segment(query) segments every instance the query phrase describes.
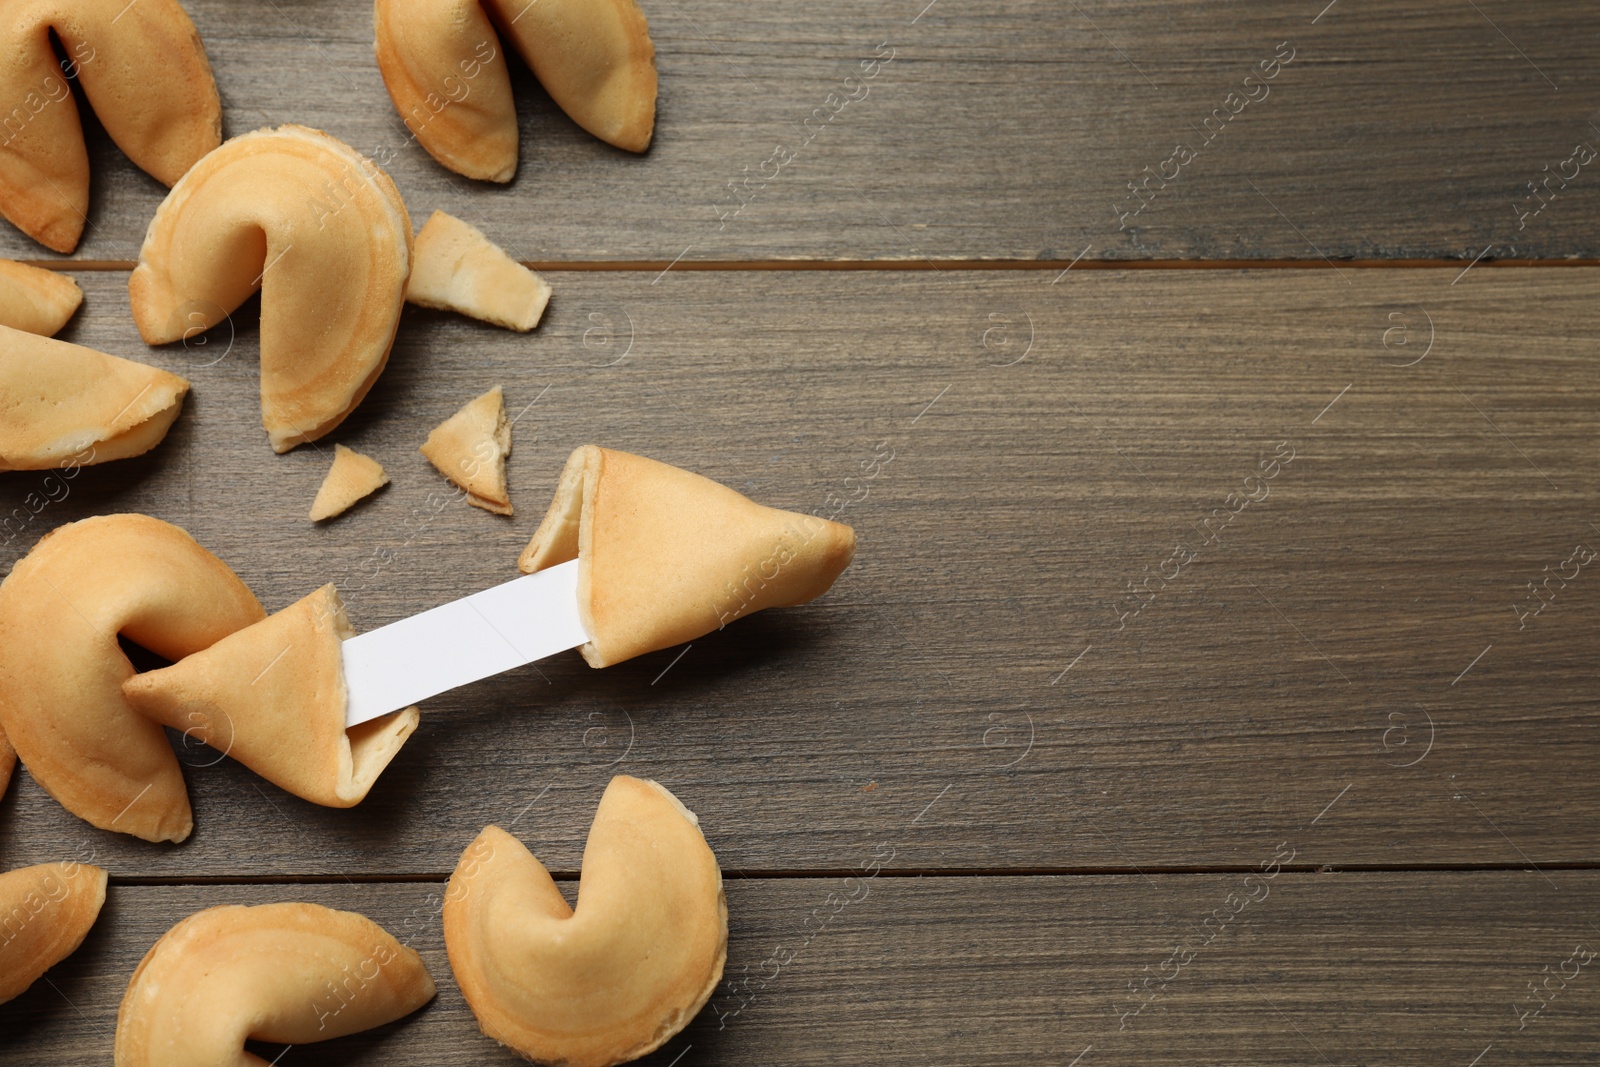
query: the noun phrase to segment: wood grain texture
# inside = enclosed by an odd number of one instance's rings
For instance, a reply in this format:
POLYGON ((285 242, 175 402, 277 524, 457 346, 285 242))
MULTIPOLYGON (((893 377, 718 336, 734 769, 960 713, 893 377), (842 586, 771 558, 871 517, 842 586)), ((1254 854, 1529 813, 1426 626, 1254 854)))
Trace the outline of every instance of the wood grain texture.
MULTIPOLYGON (((1468 271, 1333 271, 1009 273, 556 274, 549 319, 526 338, 440 313, 408 310, 390 368, 356 416, 321 446, 274 457, 258 425, 251 309, 191 348, 145 349, 131 329, 121 275, 83 273, 87 306, 69 337, 187 373, 195 390, 168 440, 148 457, 90 469, 0 546, 2 567, 57 524, 110 510, 142 510, 187 527, 277 609, 330 579, 341 585, 358 628, 370 628, 509 577, 571 447, 592 440, 695 469, 773 505, 840 516, 861 534, 857 563, 815 604, 759 615, 699 641, 597 672, 570 654, 430 700, 420 729, 360 809, 322 810, 291 798, 210 750, 184 747, 198 830, 182 848, 156 848, 89 829, 63 812, 22 772, 0 807, 0 864, 10 867, 88 848, 119 877, 443 874, 482 825, 520 817, 555 870, 574 871, 600 789, 618 771, 662 780, 698 812, 725 867, 737 871, 849 870, 870 841, 894 839, 900 870, 1119 869, 1244 865, 1292 834, 1307 865, 1594 864, 1600 789, 1594 779, 1598 583, 1590 568, 1532 598, 1528 589, 1599 538, 1593 445, 1600 430, 1600 386, 1592 372, 1596 271, 1475 268, 1468 271), (509 521, 452 501, 416 448, 430 427, 497 382, 516 422, 509 521), (314 529, 304 517, 337 439, 383 461, 395 483, 338 521, 314 529)), ((26 516, 44 474, 0 478, 0 515, 26 516)))
MULTIPOLYGON (((338 0, 299 0, 240 9, 232 0, 187 0, 217 74, 228 136, 287 121, 322 127, 387 164, 418 220, 440 207, 477 223, 521 259, 747 259, 1096 258, 1539 257, 1600 256, 1599 181, 1573 163, 1534 199, 1526 184, 1560 172, 1579 142, 1600 145, 1593 119, 1600 57, 1590 6, 1578 0, 1533 5, 1501 0, 1340 0, 1330 7, 1202 0, 1167 5, 1111 0, 1049 8, 1018 0, 963 4, 906 0, 871 8, 841 0, 794 6, 751 5, 730 0, 643 0, 659 56, 661 99, 655 146, 641 159, 583 135, 520 68, 516 80, 523 149, 520 175, 508 188, 473 183, 444 171, 411 141, 385 94, 373 57, 370 10, 338 0), (1294 60, 1263 84, 1244 82, 1286 42, 1294 60), (1159 172, 1142 212, 1127 183, 1148 179, 1159 172), (892 54, 863 84, 861 61, 892 54), (1180 142, 1196 153, 1188 163, 1170 163, 1180 142)), ((93 202, 80 259, 133 260, 163 191, 92 131, 93 202)), ((36 258, 49 253, 4 225, 0 255, 36 258)))
MULTIPOLYGON (((87 300, 64 337, 185 374, 195 386, 169 439, 148 456, 77 473, 0 473, 0 575, 45 532, 88 515, 141 510, 187 527, 277 610, 332 579, 363 630, 511 577, 571 447, 592 441, 684 465, 771 504, 849 521, 861 536, 857 561, 827 596, 601 672, 568 654, 427 701, 421 727, 360 808, 312 807, 174 733, 197 814, 191 841, 161 848, 80 824, 20 769, 0 798, 0 869, 72 857, 112 871, 108 907, 82 948, 0 1013, 0 1067, 110 1062, 117 1007, 133 967, 166 928, 203 906, 299 899, 365 912, 424 954, 441 995, 411 1019, 328 1045, 254 1049, 277 1065, 520 1063, 480 1034, 445 961, 437 897, 461 850, 486 823, 511 827, 573 891, 593 807, 616 772, 662 780, 695 811, 726 872, 731 932, 727 977, 696 1022, 645 1063, 702 1064, 1569 1064, 1593 1058, 1597 945, 1600 593, 1596 267, 1500 269, 1481 260, 1600 258, 1595 12, 1578 0, 1314 0, 1302 6, 1226 0, 752 5, 722 0, 643 0, 660 60, 661 104, 654 148, 637 158, 589 138, 515 62, 522 169, 506 188, 452 176, 413 143, 382 90, 366 2, 183 0, 208 45, 231 135, 290 121, 323 128, 386 164, 418 223, 437 207, 469 220, 521 260, 636 269, 550 272, 556 295, 538 332, 521 337, 447 314, 408 308, 390 367, 359 412, 318 445, 275 457, 258 422, 256 303, 190 344, 149 350, 131 326, 125 275, 165 189, 130 165, 89 115, 92 203, 77 276, 87 300), (416 450, 431 427, 498 382, 516 419, 509 520, 466 506, 416 450), (322 527, 304 517, 338 441, 382 460, 394 484, 322 527), (1301 261, 1317 270, 1069 270, 1079 257, 1093 265, 1301 261), (1458 260, 1450 270, 1352 269, 1350 260, 1458 260), (1053 263, 1004 273, 954 269, 949 260, 1053 263), (786 260, 794 272, 681 270, 786 260)), ((2 223, 0 257, 54 258, 2 223)))
MULTIPOLYGON (((729 881, 730 941, 726 979, 697 1020, 644 1064, 831 1064, 863 1058, 886 1064, 1009 1064, 1028 1062, 1093 1065, 1149 1064, 1180 1052, 1185 1062, 1320 1065, 1327 1063, 1466 1064, 1490 1046, 1496 1061, 1543 1065, 1579 1063, 1591 1052, 1600 985, 1579 947, 1592 956, 1600 937, 1582 917, 1600 905, 1596 874, 1499 872, 1418 877, 1394 874, 1279 874, 1245 883, 1243 875, 876 879, 849 886, 838 880, 729 881), (1527 988, 1564 969, 1576 977, 1550 980, 1544 1010, 1518 1019, 1540 1005, 1527 988)), ((367 914, 422 953, 441 992, 432 1004, 400 1023, 344 1039, 290 1049, 281 1064, 508 1065, 522 1062, 481 1035, 449 971, 433 903, 439 885, 114 887, 102 919, 82 948, 21 998, 0 1008, 1 1060, 43 1067, 109 1062, 117 1007, 133 967, 161 933, 190 912, 214 904, 306 900, 367 914)), ((268 1061, 283 1047, 259 1046, 268 1061)))

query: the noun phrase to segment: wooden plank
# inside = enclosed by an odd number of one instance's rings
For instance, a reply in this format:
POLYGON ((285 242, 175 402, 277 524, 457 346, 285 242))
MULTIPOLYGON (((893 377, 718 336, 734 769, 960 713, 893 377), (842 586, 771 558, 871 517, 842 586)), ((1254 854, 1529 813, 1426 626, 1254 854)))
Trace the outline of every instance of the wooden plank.
MULTIPOLYGON (((1085 1067, 1154 1063, 1180 1053, 1185 1062, 1281 1064, 1382 1063, 1574 1063, 1591 1051, 1600 986, 1593 973, 1597 934, 1580 916, 1600 905, 1600 883, 1593 872, 1452 874, 1427 877, 1386 873, 1317 875, 1280 872, 1272 879, 1238 873, 1165 877, 891 878, 728 882, 731 942, 725 982, 693 1024, 644 1063, 658 1067, 751 1062, 928 1064, 1079 1063, 1085 1067), (1527 988, 1550 977, 1543 1009, 1527 988)), ((0 1008, 0 1061, 45 1066, 109 1061, 117 1006, 136 961, 172 923, 203 906, 296 899, 364 912, 421 951, 441 991, 434 1003, 402 1023, 337 1041, 295 1047, 280 1061, 287 1065, 366 1063, 448 1065, 522 1062, 480 1034, 448 968, 432 900, 438 884, 116 887, 101 921, 82 948, 20 999, 0 1008)), ((282 1047, 260 1047, 269 1061, 282 1047)))
MULTIPOLYGON (((385 95, 373 58, 369 11, 332 0, 240 7, 229 0, 188 0, 219 79, 228 135, 287 121, 322 127, 386 161, 418 220, 440 207, 479 223, 521 258, 539 260, 1044 258, 1091 259, 1600 256, 1596 181, 1574 161, 1535 197, 1526 186, 1564 170, 1579 143, 1600 144, 1591 125, 1600 61, 1590 7, 1579 0, 1533 5, 1500 0, 1352 0, 1287 7, 1218 0, 1159 5, 1106 0, 1049 10, 1018 0, 977 5, 905 0, 869 11, 843 0, 777 8, 721 0, 643 0, 660 58, 661 104, 656 146, 642 159, 613 150, 576 130, 523 70, 517 80, 523 147, 521 176, 507 189, 472 183, 443 171, 412 143, 385 95), (866 59, 893 54, 868 83, 846 82, 866 59), (1245 84, 1264 62, 1274 77, 1245 84)), ((95 135, 90 231, 78 254, 84 260, 133 260, 163 189, 95 135)), ((3 226, 0 255, 38 257, 45 251, 3 226)))
MULTIPOLYGON (((168 441, 148 457, 87 470, 0 548, 1 567, 59 523, 112 510, 143 510, 183 525, 238 570, 273 610, 334 579, 365 629, 510 577, 571 447, 592 440, 696 469, 774 505, 838 515, 860 531, 859 559, 826 598, 598 673, 569 655, 440 697, 364 807, 342 812, 304 805, 207 750, 184 750, 199 829, 185 847, 157 849, 83 828, 24 775, 0 808, 0 865, 41 861, 85 840, 120 875, 443 874, 482 825, 522 817, 555 869, 574 871, 599 790, 618 771, 662 779, 699 812, 724 864, 737 871, 846 870, 866 843, 894 833, 903 869, 1123 869, 1244 863, 1294 832, 1306 863, 1333 865, 1595 863, 1596 661, 1600 587, 1584 569, 1534 618, 1528 586, 1599 540, 1594 453, 1600 418, 1590 339, 1599 327, 1592 270, 1476 268, 1452 285, 1453 271, 1235 272, 939 273, 557 274, 549 321, 527 338, 434 312, 409 311, 390 367, 365 406, 334 436, 386 463, 396 483, 346 519, 314 529, 304 515, 329 461, 325 448, 273 456, 256 421, 253 311, 194 348, 144 349, 128 321, 121 275, 83 274, 88 306, 68 336, 188 373, 195 393, 168 441), (510 521, 446 500, 444 483, 415 451, 430 427, 498 381, 517 422, 510 521)), ((45 484, 38 472, 0 478, 0 514, 12 514, 45 484)))

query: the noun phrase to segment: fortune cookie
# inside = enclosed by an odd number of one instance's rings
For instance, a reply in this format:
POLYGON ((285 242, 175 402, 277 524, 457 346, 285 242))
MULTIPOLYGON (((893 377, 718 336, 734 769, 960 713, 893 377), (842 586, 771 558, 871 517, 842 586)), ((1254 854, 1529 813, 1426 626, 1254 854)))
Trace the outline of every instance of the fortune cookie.
POLYGON ((190 383, 175 374, 69 343, 0 325, 0 471, 50 469, 70 464, 77 467, 141 455, 159 444, 178 415, 190 383))
POLYGON ((518 127, 500 30, 511 42, 556 103, 581 127, 607 143, 634 152, 644 152, 652 138, 657 90, 655 54, 645 17, 633 0, 469 0, 375 0, 375 47, 378 66, 395 107, 420 144, 443 166, 474 179, 507 183, 515 173, 518 159, 518 127))
POLYGON ((97 117, 116 144, 139 167, 169 187, 220 141, 221 103, 200 38, 182 7, 174 0, 9 0, 0 7, 0 95, 9 111, 0 115, 0 213, 37 241, 60 253, 74 251, 87 220, 90 173, 77 107, 68 80, 76 77, 97 117), (59 40, 68 62, 59 66, 51 34, 59 40))
POLYGON ((76 951, 99 916, 106 895, 107 873, 101 868, 69 861, 28 867, 0 874, 0 1004, 16 998, 59 961, 76 951))
POLYGON ((396 187, 382 169, 333 137, 305 127, 288 125, 235 137, 200 161, 175 185, 150 224, 129 287, 134 320, 146 343, 162 344, 184 339, 223 320, 257 290, 261 290, 260 360, 262 417, 273 450, 280 453, 330 432, 360 403, 386 365, 400 316, 411 260, 412 226, 396 187))
POLYGON ((519 332, 527 332, 536 326, 548 303, 552 291, 544 279, 510 257, 473 226, 441 211, 435 211, 415 238, 415 264, 408 285, 407 300, 413 304, 456 312, 519 332))
POLYGON ((309 518, 315 522, 335 517, 389 482, 389 478, 376 460, 339 444, 335 448, 335 458, 319 489, 309 513, 309 518))
POLYGON ((179 528, 148 516, 125 514, 92 518, 62 526, 41 539, 0 584, 0 725, 35 780, 68 810, 96 826, 153 841, 182 841, 192 830, 192 816, 180 767, 162 727, 138 714, 123 695, 121 684, 136 673, 117 642, 119 635, 167 659, 177 661, 264 617, 264 610, 244 583, 224 564, 179 528))
POLYGON ((692 813, 658 783, 621 776, 613 778, 598 807, 586 844, 575 912, 542 865, 517 839, 497 827, 487 827, 466 851, 451 878, 443 906, 445 939, 452 970, 484 1033, 531 1060, 573 1067, 605 1067, 643 1056, 671 1039, 697 1014, 720 980, 727 954, 727 911, 719 867, 692 813))
POLYGON ((83 295, 77 283, 66 274, 0 258, 0 325, 42 336, 52 336, 62 328, 81 304, 83 295))
POLYGON ((851 527, 804 514, 771 509, 702 476, 633 454, 587 445, 571 453, 547 513, 517 563, 528 574, 577 558, 580 618, 592 640, 579 649, 590 666, 603 667, 703 636, 742 616, 768 607, 800 605, 824 593, 852 560, 856 537, 851 527))
POLYGON ((444 475, 468 493, 468 503, 497 514, 513 515, 505 475, 505 460, 511 450, 511 429, 505 414, 502 388, 498 385, 469 403, 433 430, 419 450, 444 475))
POLYGON ((435 987, 420 956, 365 916, 308 903, 276 903, 256 906, 224 905, 197 912, 174 926, 155 943, 134 972, 119 1009, 114 1054, 115 1067, 260 1067, 266 1062, 244 1051, 246 1039, 298 1045, 345 1036, 401 1019, 433 999, 435 987))
POLYGON ((168 667, 127 678, 121 690, 138 712, 226 753, 284 790, 325 807, 350 807, 360 802, 418 724, 419 712, 414 706, 346 729, 347 692, 343 674, 341 641, 355 635, 339 597, 331 583, 262 621, 231 634, 168 667))
POLYGON ((6 739, 3 730, 0 730, 0 798, 4 795, 15 767, 17 758, 15 751, 6 739))

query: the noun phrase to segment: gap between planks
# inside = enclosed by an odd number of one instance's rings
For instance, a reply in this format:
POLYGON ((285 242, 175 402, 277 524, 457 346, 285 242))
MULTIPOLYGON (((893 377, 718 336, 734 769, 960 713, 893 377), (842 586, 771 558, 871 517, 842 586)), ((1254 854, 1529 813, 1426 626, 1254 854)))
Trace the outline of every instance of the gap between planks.
MULTIPOLYGON (((1057 867, 880 869, 874 877, 911 879, 926 878, 987 878, 1177 876, 1247 874, 1258 872, 1256 865, 1224 865, 1145 867, 1057 867)), ((145 876, 111 875, 109 881, 112 886, 143 887, 184 886, 390 884, 444 884, 451 876, 446 873, 390 874, 266 875, 250 877, 206 876, 145 876)), ((1282 864, 1281 871, 1294 874, 1454 874, 1600 871, 1600 862, 1574 861, 1534 865, 1527 863, 1349 864, 1282 864)), ((723 878, 728 881, 840 879, 859 876, 859 870, 818 868, 814 869, 723 870, 723 878)), ((558 882, 578 881, 580 871, 550 871, 551 878, 558 882)))
MULTIPOLYGON (((523 265, 543 273, 574 272, 739 272, 762 271, 806 272, 817 271, 974 271, 1035 271, 1230 270, 1331 270, 1454 269, 1469 261, 1464 258, 1434 259, 1360 259, 1329 261, 1318 259, 1285 259, 1129 260, 1113 259, 1052 260, 977 259, 921 260, 695 260, 523 261, 523 265)), ((56 271, 103 272, 131 272, 138 264, 128 260, 27 260, 18 262, 56 271)), ((1600 258, 1533 259, 1484 259, 1474 265, 1486 268, 1511 268, 1600 267, 1600 258)))

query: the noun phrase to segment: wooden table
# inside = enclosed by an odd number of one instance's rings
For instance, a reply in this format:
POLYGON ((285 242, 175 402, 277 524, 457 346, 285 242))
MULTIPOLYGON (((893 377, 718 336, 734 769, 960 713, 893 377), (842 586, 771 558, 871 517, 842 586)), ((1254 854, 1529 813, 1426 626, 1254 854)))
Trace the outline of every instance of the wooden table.
MULTIPOLYGON (((223 92, 227 134, 294 120, 384 156, 417 221, 439 207, 470 220, 549 278, 557 295, 531 337, 409 308, 388 370, 360 411, 320 445, 274 457, 257 425, 255 304, 191 347, 145 348, 128 315, 126 276, 162 190, 92 130, 93 214, 71 271, 88 296, 65 338, 185 373, 195 390, 167 442, 145 458, 93 468, 0 545, 6 568, 50 528, 91 514, 140 510, 182 525, 236 569, 274 611, 333 579, 364 629, 509 577, 571 447, 592 440, 695 469, 778 507, 842 512, 861 535, 857 561, 826 598, 598 673, 569 654, 429 701, 420 730, 359 809, 318 809, 181 740, 198 825, 186 845, 160 848, 90 829, 22 774, 0 806, 0 867, 90 855, 113 876, 107 909, 83 948, 0 1014, 0 1064, 109 1063, 118 1001, 136 961, 171 923, 208 904, 303 899, 363 911, 421 951, 441 987, 436 1002, 398 1025, 282 1054, 281 1065, 515 1063, 477 1030, 445 959, 436 902, 459 852, 485 823, 512 827, 572 890, 595 801, 616 772, 660 779, 697 812, 727 875, 731 935, 726 981, 696 1021, 648 1063, 1565 1064, 1594 1060, 1600 976, 1571 962, 1600 947, 1596 698, 1600 573, 1540 583, 1600 540, 1600 388, 1593 351, 1600 320, 1600 174, 1528 189, 1600 136, 1600 45, 1592 4, 1490 0, 885 3, 647 0, 663 92, 655 148, 635 159, 583 136, 519 70, 522 168, 514 184, 494 189, 449 175, 407 140, 373 65, 368 6, 332 0, 188 0, 223 92), (516 517, 434 505, 445 485, 416 451, 428 428, 496 382, 518 418, 510 473, 516 517), (395 484, 344 519, 313 529, 304 516, 337 440, 380 458, 395 484), (893 58, 830 120, 847 78, 872 56, 893 58), (872 866, 865 896, 840 905, 843 879, 872 866)), ((0 477, 0 512, 21 507, 43 475, 0 477)), ((0 254, 43 262, 41 250, 8 228, 0 254)))

